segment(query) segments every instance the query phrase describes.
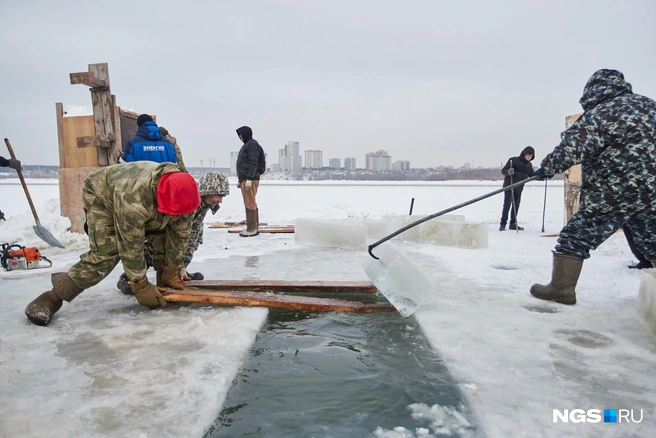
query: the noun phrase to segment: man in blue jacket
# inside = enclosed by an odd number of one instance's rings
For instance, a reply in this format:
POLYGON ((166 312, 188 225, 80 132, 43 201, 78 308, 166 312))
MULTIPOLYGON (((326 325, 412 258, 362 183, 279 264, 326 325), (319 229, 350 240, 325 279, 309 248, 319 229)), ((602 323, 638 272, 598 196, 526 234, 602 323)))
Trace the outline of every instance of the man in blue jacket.
POLYGON ((148 114, 143 114, 138 117, 137 122, 138 129, 135 136, 126 142, 121 157, 125 162, 144 161, 151 161, 159 163, 168 162, 177 163, 178 159, 173 145, 166 138, 162 136, 159 128, 153 120, 148 114))

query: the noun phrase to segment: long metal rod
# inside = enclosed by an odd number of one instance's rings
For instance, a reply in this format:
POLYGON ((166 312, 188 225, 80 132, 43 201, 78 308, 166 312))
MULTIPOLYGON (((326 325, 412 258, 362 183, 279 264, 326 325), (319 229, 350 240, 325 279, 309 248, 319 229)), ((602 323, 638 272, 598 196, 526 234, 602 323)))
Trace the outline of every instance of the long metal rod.
POLYGON ((542 227, 541 232, 545 232, 545 226, 544 228, 545 220, 546 209, 547 193, 547 179, 545 179, 545 188, 544 199, 543 210, 542 227))
POLYGON ((434 218, 456 210, 472 204, 492 196, 525 184, 536 179, 540 178, 540 176, 534 176, 516 183, 502 188, 481 196, 433 214, 416 221, 392 233, 369 246, 368 249, 369 254, 375 259, 380 259, 371 252, 374 248, 409 229, 434 218))

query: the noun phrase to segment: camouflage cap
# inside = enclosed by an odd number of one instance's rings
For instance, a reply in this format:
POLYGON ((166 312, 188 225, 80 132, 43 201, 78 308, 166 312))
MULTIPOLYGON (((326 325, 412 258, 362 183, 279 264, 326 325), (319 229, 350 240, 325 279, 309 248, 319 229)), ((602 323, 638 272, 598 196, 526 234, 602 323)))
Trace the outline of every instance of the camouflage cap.
POLYGON ((229 185, 228 178, 224 174, 218 173, 207 173, 200 178, 199 183, 200 196, 207 196, 216 195, 225 196, 229 195, 229 185))

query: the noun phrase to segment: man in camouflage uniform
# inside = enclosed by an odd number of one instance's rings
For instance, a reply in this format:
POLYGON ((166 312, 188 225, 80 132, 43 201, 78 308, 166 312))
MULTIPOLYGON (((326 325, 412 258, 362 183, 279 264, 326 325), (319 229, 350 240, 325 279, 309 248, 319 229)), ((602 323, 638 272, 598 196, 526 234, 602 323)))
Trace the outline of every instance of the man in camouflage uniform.
POLYGON ((554 253, 552 279, 549 285, 534 284, 529 292, 538 298, 568 304, 576 304, 575 289, 584 259, 589 258, 589 251, 595 249, 624 225, 631 229, 636 247, 656 266, 656 159, 656 101, 634 93, 620 71, 603 69, 594 73, 587 83, 580 101, 585 112, 570 128, 562 133, 561 142, 542 162, 536 174, 544 179, 560 173, 577 164, 582 164, 583 182, 578 211, 561 231, 554 253))
MULTIPOLYGON (((227 177, 220 173, 209 173, 202 176, 199 181, 199 190, 201 197, 201 203, 194 213, 190 238, 185 251, 183 262, 183 266, 180 271, 180 277, 183 281, 196 280, 203 280, 204 276, 199 272, 187 274, 186 269, 193 259, 193 254, 203 242, 204 219, 208 210, 214 214, 219 210, 224 196, 229 196, 229 185, 227 177)), ((162 264, 163 246, 162 236, 155 236, 146 240, 144 248, 146 262, 148 266, 158 266, 162 264)), ((127 277, 124 272, 120 277, 116 287, 129 296, 133 293, 127 277)))
POLYGON ((177 163, 180 168, 184 171, 187 171, 183 159, 181 151, 177 143, 177 139, 169 134, 169 130, 161 126, 159 128, 161 135, 169 141, 173 146, 178 160, 177 163))
POLYGON ((47 325, 65 301, 69 302, 86 289, 96 285, 110 273, 121 260, 137 302, 150 308, 157 308, 166 304, 157 286, 150 284, 146 276, 147 267, 144 256, 144 241, 150 234, 165 233, 165 255, 157 285, 183 289, 178 274, 183 265, 184 253, 191 231, 193 216, 201 201, 195 180, 188 173, 182 172, 175 164, 141 161, 132 163, 109 166, 93 173, 85 180, 83 190, 83 204, 87 219, 90 248, 67 273, 56 273, 52 275, 53 289, 42 294, 26 307, 25 312, 30 321, 38 325, 47 325))

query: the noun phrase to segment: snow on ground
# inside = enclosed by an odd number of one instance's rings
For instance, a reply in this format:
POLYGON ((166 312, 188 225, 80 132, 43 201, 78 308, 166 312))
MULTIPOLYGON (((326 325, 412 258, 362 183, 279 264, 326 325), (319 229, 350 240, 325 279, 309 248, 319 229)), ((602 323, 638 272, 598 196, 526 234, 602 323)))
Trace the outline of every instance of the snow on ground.
MULTIPOLYGON (((562 226, 562 183, 553 182, 548 189, 545 233, 541 233, 544 184, 535 182, 525 189, 519 217, 525 232, 497 232, 502 196, 498 195, 457 211, 472 222, 490 223, 489 249, 475 250, 396 242, 383 243, 404 251, 437 287, 430 299, 414 315, 464 393, 484 435, 492 437, 521 436, 651 436, 656 428, 656 341, 638 319, 635 307, 641 273, 625 268, 633 259, 622 234, 614 235, 585 262, 577 290, 578 304, 569 307, 535 299, 527 292, 533 282, 549 282, 554 236, 562 226), (636 419, 642 409, 642 423, 553 423, 553 409, 633 409, 636 419)), ((57 181, 27 181, 43 226, 68 248, 64 250, 49 247, 33 234, 34 221, 17 178, 0 180, 1 206, 9 221, 0 223, 0 241, 38 247, 55 265, 50 269, 0 273, 0 436, 119 436, 124 437, 201 436, 218 414, 231 382, 266 317, 266 309, 170 305, 161 310, 147 311, 115 288, 121 265, 104 281, 62 308, 47 328, 32 326, 23 314, 26 304, 49 287, 50 273, 67 270, 87 248, 86 236, 67 233, 68 220, 59 216, 57 181)), ((293 223, 295 217, 330 218, 379 218, 387 214, 407 214, 411 198, 415 198, 414 214, 430 214, 497 189, 501 182, 385 183, 309 183, 264 180, 258 195, 261 221, 271 224, 293 223)), ((363 278, 362 266, 340 262, 340 250, 327 250, 324 267, 304 266, 302 255, 307 249, 295 245, 293 235, 262 235, 248 240, 219 229, 205 229, 205 239, 189 269, 202 271, 208 279, 271 278, 273 258, 284 253, 286 263, 298 265, 281 267, 278 279, 294 279, 296 267, 303 276, 338 275, 342 278, 363 278), (243 270, 225 272, 220 261, 230 257, 243 257, 243 270)), ((243 204, 232 180, 233 191, 216 216, 207 215, 206 222, 243 220, 243 204)), ((376 436, 397 437, 429 436, 458 430, 435 426, 431 429, 374 431, 376 436)), ((412 414, 443 416, 450 407, 408 406, 412 414)))

